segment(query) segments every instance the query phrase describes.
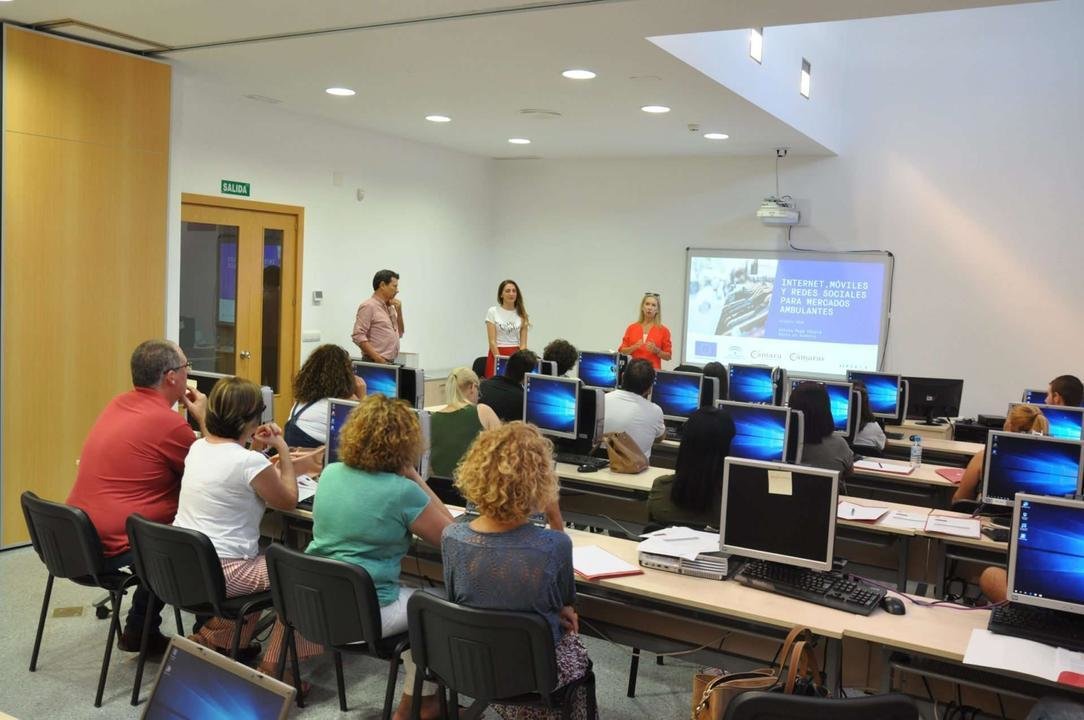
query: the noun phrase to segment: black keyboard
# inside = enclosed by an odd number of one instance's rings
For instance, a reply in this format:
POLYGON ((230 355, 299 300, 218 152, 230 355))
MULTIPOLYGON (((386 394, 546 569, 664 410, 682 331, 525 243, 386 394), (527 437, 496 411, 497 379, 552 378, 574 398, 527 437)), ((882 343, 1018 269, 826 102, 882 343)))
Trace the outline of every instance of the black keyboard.
POLYGON ((886 438, 896 440, 900 440, 904 439, 904 433, 900 432, 893 432, 885 431, 886 438))
POLYGON ((1075 651, 1084 651, 1084 618, 1077 614, 1015 603, 994 607, 988 625, 988 630, 994 633, 1017 637, 1075 651))
POLYGON ((609 460, 605 458, 561 452, 555 452, 554 457, 556 462, 571 464, 579 466, 584 465, 601 469, 609 466, 609 460))
POLYGON ((735 578, 739 583, 828 607, 862 615, 869 615, 878 605, 887 592, 883 589, 836 571, 818 571, 757 560, 751 560, 746 562, 735 578))

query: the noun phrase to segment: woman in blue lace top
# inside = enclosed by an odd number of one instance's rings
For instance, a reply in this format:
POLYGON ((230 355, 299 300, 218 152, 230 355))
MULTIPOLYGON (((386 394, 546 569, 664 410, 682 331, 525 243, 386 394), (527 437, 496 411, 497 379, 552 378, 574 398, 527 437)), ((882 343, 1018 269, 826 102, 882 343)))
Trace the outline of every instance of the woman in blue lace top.
MULTIPOLYGON (((442 540, 444 578, 450 601, 476 608, 536 612, 547 620, 553 633, 557 658, 559 687, 581 678, 590 667, 587 653, 579 638, 572 561, 572 542, 565 533, 531 525, 528 517, 556 500, 558 487, 550 443, 534 427, 517 421, 480 433, 459 466, 456 484, 465 498, 476 505, 480 516, 468 523, 456 523, 445 528, 442 540)), ((529 720, 560 716, 543 709, 493 705, 504 719, 529 720)), ((587 718, 586 691, 581 687, 576 690, 573 717, 581 720, 587 718)))

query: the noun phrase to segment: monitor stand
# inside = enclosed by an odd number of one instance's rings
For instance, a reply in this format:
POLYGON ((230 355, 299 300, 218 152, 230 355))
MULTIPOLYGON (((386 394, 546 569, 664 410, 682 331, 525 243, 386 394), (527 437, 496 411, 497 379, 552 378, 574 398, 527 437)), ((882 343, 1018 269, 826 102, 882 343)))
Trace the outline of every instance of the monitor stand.
POLYGON ((932 408, 927 414, 924 420, 916 422, 917 425, 937 427, 946 423, 942 418, 935 418, 933 414, 932 408))

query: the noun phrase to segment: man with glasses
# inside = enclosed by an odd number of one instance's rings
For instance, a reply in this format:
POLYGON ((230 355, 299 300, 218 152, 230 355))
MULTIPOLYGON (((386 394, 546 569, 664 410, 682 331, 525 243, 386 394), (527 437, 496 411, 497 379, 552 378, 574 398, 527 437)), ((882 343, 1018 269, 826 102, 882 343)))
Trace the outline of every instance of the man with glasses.
MULTIPOLYGON (((99 533, 108 567, 115 570, 130 565, 131 556, 125 524, 129 515, 136 512, 156 522, 171 523, 176 512, 185 459, 195 437, 186 420, 172 408, 180 401, 202 426, 207 397, 187 385, 189 362, 179 346, 167 340, 151 340, 141 343, 132 354, 130 362, 133 389, 115 397, 97 418, 82 448, 76 480, 66 503, 84 510, 99 533)), ((153 616, 148 647, 152 653, 162 654, 169 642, 159 631, 161 604, 150 607, 150 594, 140 586, 135 592, 118 648, 130 652, 139 651, 145 615, 149 611, 153 616)))

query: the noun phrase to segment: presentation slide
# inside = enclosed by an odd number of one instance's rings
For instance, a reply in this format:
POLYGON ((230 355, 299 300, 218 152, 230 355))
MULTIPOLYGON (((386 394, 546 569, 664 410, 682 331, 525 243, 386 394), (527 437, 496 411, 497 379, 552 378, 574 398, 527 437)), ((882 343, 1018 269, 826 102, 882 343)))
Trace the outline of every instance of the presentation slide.
POLYGON ((890 254, 791 253, 689 249, 687 265, 687 289, 683 362, 700 364, 708 362, 762 364, 783 367, 790 372, 842 375, 848 370, 877 370, 884 350, 891 296, 892 260, 890 254))

